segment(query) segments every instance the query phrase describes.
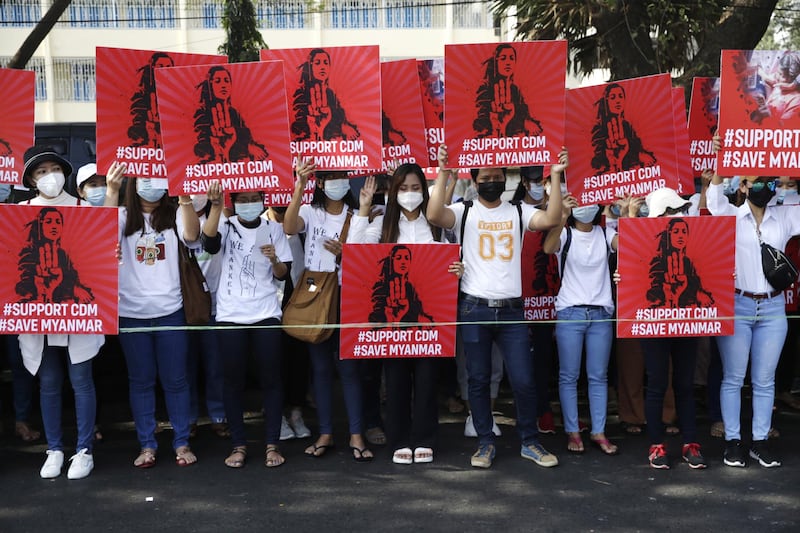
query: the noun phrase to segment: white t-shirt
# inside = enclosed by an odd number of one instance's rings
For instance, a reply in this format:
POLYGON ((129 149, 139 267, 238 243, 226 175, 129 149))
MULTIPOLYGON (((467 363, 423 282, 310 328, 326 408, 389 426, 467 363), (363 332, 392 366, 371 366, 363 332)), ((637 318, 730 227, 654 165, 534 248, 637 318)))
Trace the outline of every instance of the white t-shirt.
MULTIPOLYGON (((216 315, 216 292, 219 282, 222 265, 222 254, 211 254, 205 251, 200 240, 186 246, 193 251, 210 290, 212 306, 212 315, 216 315)), ((203 214, 199 216, 201 230, 207 219, 206 215, 203 214)))
MULTIPOLYGON (((422 213, 413 221, 408 219, 401 210, 398 220, 398 232, 397 243, 416 244, 423 244, 436 242, 428 222, 422 213)), ((384 219, 383 215, 376 216, 372 222, 368 222, 368 217, 361 216, 353 214, 347 240, 351 243, 362 243, 367 244, 380 242, 384 219)))
MULTIPOLYGON (((465 207, 463 203, 452 204, 446 207, 454 213, 456 219, 453 227, 458 241, 462 246, 465 270, 461 280, 461 291, 476 297, 488 299, 500 299, 521 297, 522 292, 521 271, 521 253, 522 243, 520 227, 520 216, 516 206, 506 202, 495 208, 487 208, 476 199, 468 212, 463 239, 460 234, 461 222, 465 207)), ((521 221, 526 230, 537 210, 534 206, 523 203, 521 221)))
POLYGON ((53 198, 46 198, 40 195, 38 195, 28 200, 22 202, 23 204, 45 206, 66 206, 87 205, 91 204, 86 204, 79 199, 62 190, 60 194, 53 198))
POLYGON ((235 215, 229 219, 221 218, 218 229, 221 240, 222 271, 217 290, 217 321, 241 324, 252 324, 270 318, 280 318, 282 313, 273 278, 273 271, 271 261, 260 252, 259 247, 268 244, 275 245, 277 259, 289 263, 293 258, 288 242, 280 224, 259 218, 260 224, 257 228, 245 228, 235 215))
MULTIPOLYGON (((144 212, 144 228, 128 236, 123 236, 127 217, 127 208, 121 207, 119 211, 119 225, 122 260, 119 269, 119 316, 124 317, 149 319, 168 315, 180 310, 183 304, 180 282, 178 241, 176 231, 170 228, 157 233, 150 224, 151 215, 144 212)), ((183 236, 182 216, 176 216, 177 234, 183 236)))
MULTIPOLYGON (((572 239, 568 250, 560 289, 556 301, 555 310, 559 311, 569 307, 581 305, 602 305, 609 314, 613 313, 614 307, 608 263, 608 253, 616 233, 613 229, 607 228, 604 239, 603 229, 595 224, 590 232, 583 232, 571 227, 572 239)), ((565 227, 560 234, 559 265, 567 236, 567 230, 565 227)))
MULTIPOLYGON (((305 268, 320 272, 332 272, 337 270, 336 256, 325 249, 324 242, 329 239, 338 240, 347 216, 347 208, 343 209, 341 213, 337 215, 330 214, 323 208, 315 207, 308 204, 300 206, 299 215, 303 220, 305 226, 304 231, 306 235, 305 244, 305 268)), ((339 281, 341 284, 341 273, 339 269, 339 281)))

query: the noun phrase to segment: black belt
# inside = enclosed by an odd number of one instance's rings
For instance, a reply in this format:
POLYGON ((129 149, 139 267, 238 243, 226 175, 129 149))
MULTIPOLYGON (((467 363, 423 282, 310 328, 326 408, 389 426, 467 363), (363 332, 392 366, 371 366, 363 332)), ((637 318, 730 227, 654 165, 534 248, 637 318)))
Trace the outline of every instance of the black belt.
POLYGON ((753 293, 748 291, 744 291, 737 288, 733 291, 737 294, 756 300, 763 300, 772 298, 779 295, 784 291, 777 290, 767 293, 753 293))
POLYGON ((502 299, 486 299, 473 296, 462 292, 460 295, 461 300, 465 302, 474 303, 484 305, 490 308, 504 308, 506 307, 514 309, 521 309, 523 306, 523 301, 522 297, 502 299))

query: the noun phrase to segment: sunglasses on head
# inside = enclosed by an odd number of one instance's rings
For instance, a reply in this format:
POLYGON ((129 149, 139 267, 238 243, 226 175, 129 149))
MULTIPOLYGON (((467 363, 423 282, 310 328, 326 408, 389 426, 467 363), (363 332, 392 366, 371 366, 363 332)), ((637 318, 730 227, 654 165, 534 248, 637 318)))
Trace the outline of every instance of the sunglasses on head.
POLYGON ((750 187, 753 191, 758 192, 762 191, 766 186, 770 191, 775 192, 777 184, 777 180, 772 180, 767 182, 761 181, 753 181, 750 187))

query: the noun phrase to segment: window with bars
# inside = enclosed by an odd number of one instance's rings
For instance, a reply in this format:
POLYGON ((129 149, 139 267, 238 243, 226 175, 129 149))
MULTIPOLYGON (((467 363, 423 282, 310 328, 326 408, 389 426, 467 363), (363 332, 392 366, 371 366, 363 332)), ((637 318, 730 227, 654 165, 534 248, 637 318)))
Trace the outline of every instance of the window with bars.
POLYGON ((327 27, 337 29, 368 28, 379 28, 379 12, 380 0, 335 0, 327 5, 327 12, 325 18, 327 21, 327 27))
POLYGON ((307 3, 301 0, 278 2, 267 0, 259 0, 256 4, 256 11, 259 27, 267 29, 301 29, 311 26, 310 22, 307 3))
POLYGON ((12 0, 0 2, 0 26, 25 27, 32 27, 42 18, 41 5, 40 0, 12 0))
MULTIPOLYGON (((35 57, 30 59, 26 66, 26 70, 31 70, 35 72, 35 101, 47 101, 47 90, 45 72, 45 63, 44 58, 35 57)), ((0 67, 6 68, 11 59, 10 55, 5 57, 0 57, 0 67)))
POLYGON ((58 101, 92 102, 96 100, 96 66, 94 58, 58 58, 53 61, 54 99, 58 101))
POLYGON ((179 11, 178 0, 73 0, 58 23, 69 27, 92 28, 176 28, 180 26, 178 19, 180 15, 179 11))

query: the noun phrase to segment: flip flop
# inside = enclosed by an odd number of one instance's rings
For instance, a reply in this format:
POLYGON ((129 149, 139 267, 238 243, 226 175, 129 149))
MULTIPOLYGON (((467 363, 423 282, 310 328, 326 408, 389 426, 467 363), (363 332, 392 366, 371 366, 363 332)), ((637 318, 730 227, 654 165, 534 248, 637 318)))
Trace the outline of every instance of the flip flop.
POLYGON ((366 456, 364 452, 369 452, 369 448, 359 448, 355 446, 350 446, 350 448, 353 453, 353 460, 357 462, 371 462, 374 457, 372 456, 366 456))
POLYGON ((331 444, 323 445, 312 444, 311 446, 304 451, 304 454, 309 457, 316 458, 320 458, 324 456, 329 450, 334 448, 334 444, 332 442, 331 444))

